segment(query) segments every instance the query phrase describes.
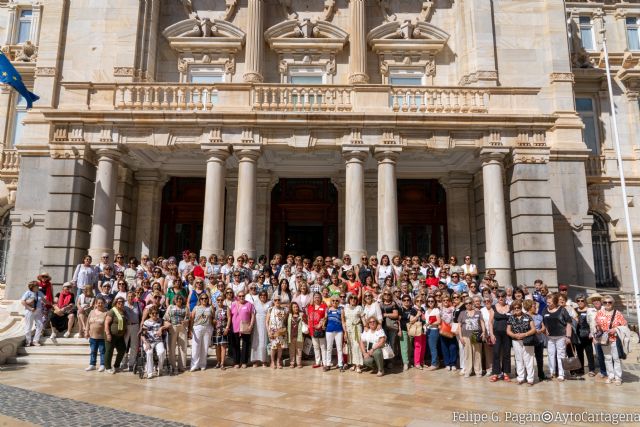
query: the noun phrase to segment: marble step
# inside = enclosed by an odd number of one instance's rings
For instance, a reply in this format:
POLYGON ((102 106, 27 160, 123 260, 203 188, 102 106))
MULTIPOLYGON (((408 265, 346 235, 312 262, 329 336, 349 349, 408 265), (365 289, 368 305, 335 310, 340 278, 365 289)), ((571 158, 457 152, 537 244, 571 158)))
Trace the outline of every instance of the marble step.
POLYGON ((82 366, 88 364, 88 354, 79 355, 73 354, 70 355, 66 354, 31 354, 29 355, 19 355, 15 357, 10 357, 6 360, 8 364, 25 365, 65 365, 82 366))

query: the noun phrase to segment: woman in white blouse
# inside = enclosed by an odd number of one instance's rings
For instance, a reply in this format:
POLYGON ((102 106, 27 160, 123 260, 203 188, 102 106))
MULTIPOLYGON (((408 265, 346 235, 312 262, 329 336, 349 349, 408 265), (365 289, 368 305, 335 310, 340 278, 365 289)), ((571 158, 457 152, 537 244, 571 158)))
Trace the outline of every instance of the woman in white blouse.
POLYGON ((371 292, 365 292, 363 300, 363 322, 371 317, 377 318, 378 322, 382 322, 382 312, 379 303, 375 301, 371 292))
POLYGON ((393 268, 390 264, 390 260, 387 254, 381 256, 380 264, 377 269, 375 282, 381 285, 383 284, 386 277, 393 277, 393 268))

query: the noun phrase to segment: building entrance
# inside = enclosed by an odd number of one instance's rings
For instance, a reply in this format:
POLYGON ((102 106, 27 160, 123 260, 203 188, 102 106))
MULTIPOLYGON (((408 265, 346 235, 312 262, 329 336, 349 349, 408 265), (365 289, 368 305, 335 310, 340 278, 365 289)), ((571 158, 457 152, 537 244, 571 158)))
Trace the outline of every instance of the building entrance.
POLYGON ((271 256, 275 253, 300 255, 309 258, 320 255, 337 255, 338 241, 338 197, 336 187, 327 179, 305 179, 281 178, 272 191, 271 202, 270 250, 271 256))

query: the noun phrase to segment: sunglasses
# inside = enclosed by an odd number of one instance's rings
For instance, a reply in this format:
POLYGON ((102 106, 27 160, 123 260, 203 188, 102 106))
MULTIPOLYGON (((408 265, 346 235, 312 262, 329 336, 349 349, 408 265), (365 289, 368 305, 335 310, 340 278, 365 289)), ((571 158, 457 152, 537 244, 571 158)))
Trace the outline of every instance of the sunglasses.
POLYGON ((410 298, 403 298, 402 301, 411 301, 410 298))
POLYGON ((585 302, 585 300, 583 299, 577 299, 576 302, 585 302))
POLYGON ((340 295, 340 298, 344 298, 347 296, 345 295, 340 295))
POLYGON ((607 304, 612 304, 615 302, 611 301, 605 301, 602 303, 607 304))

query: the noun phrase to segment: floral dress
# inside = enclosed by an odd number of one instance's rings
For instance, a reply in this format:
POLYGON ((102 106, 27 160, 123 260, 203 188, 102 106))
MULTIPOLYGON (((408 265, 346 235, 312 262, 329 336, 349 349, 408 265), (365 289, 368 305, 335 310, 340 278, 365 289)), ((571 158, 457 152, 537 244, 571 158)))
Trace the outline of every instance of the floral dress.
POLYGON ((287 316, 287 310, 283 307, 277 307, 273 306, 269 313, 269 335, 276 338, 271 338, 269 343, 272 349, 283 348, 287 348, 286 320, 287 316), (285 333, 281 332, 285 329, 285 333))
POLYGON ((353 307, 347 304, 344 308, 345 319, 348 337, 347 344, 349 360, 349 363, 355 365, 361 365, 364 363, 362 353, 359 345, 362 331, 362 320, 363 310, 362 306, 357 306, 353 307))
POLYGON ((224 336, 224 331, 227 327, 229 319, 228 318, 227 313, 228 308, 225 306, 221 308, 216 306, 215 310, 215 328, 213 338, 213 345, 219 345, 228 344, 228 334, 224 336))

